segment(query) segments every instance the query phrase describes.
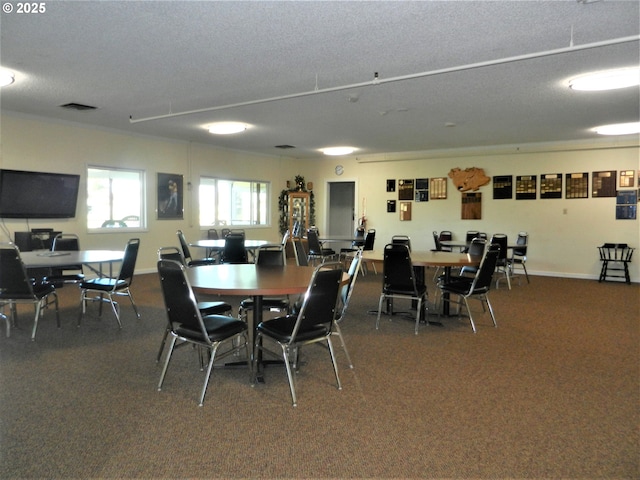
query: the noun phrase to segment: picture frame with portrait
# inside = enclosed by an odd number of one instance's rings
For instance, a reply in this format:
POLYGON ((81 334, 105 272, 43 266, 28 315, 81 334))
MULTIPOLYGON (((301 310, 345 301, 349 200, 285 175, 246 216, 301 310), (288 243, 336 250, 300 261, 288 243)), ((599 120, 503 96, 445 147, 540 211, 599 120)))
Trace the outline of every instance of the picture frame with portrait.
POLYGON ((157 218, 161 220, 170 219, 183 219, 184 212, 183 203, 183 176, 179 174, 157 173, 157 218))

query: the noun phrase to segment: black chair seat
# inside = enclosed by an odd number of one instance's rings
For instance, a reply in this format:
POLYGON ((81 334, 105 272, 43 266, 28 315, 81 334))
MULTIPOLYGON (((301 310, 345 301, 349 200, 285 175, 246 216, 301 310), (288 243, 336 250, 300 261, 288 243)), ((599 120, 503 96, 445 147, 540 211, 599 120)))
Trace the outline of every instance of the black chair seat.
POLYGON ((472 283, 475 279, 470 277, 468 278, 459 277, 449 282, 439 286, 443 291, 447 291, 451 293, 462 295, 467 294, 472 283))
POLYGON ((115 278, 102 277, 86 280, 80 283, 80 289, 100 290, 109 291, 115 289, 123 288, 128 286, 128 282, 115 278))
MULTIPOLYGON (((209 315, 202 318, 207 334, 212 342, 216 342, 237 334, 242 333, 247 327, 245 323, 235 318, 224 315, 209 315)), ((179 336, 197 341, 202 339, 202 332, 199 330, 192 329, 180 324, 175 331, 179 336)))
POLYGON ((54 275, 48 276, 43 278, 43 281, 48 282, 54 285, 59 288, 66 283, 79 283, 85 280, 85 276, 82 274, 64 274, 62 275, 54 275))
POLYGON ((198 302, 197 306, 202 316, 213 315, 220 315, 231 311, 233 307, 229 304, 225 302, 219 301, 214 301, 210 302, 198 302))
MULTIPOLYGON (((279 317, 262 322, 257 327, 258 331, 265 333, 272 338, 285 343, 290 341, 294 327, 298 318, 297 315, 290 315, 279 317)), ((305 340, 312 339, 328 334, 329 330, 325 324, 319 324, 307 328, 303 331, 298 331, 296 338, 296 342, 304 342, 305 340)))
POLYGON ((427 289, 426 285, 420 284, 416 284, 416 292, 408 291, 406 287, 404 288, 396 288, 395 289, 393 285, 385 286, 384 291, 385 294, 402 295, 415 296, 415 293, 422 295, 426 294, 427 289))

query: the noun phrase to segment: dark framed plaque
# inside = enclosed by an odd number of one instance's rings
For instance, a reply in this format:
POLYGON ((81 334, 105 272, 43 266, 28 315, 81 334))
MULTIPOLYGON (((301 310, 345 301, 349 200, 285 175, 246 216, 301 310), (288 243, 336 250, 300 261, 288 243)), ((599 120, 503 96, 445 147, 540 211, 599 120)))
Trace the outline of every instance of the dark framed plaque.
POLYGON ((562 176, 561 172, 556 174, 542 174, 540 177, 540 199, 558 199, 562 198, 562 176))
POLYGON ((524 176, 516 176, 516 200, 536 200, 537 184, 537 175, 526 175, 524 176))
POLYGON ((493 199, 512 199, 513 193, 513 175, 506 175, 502 176, 493 176, 493 199))
POLYGON ((414 200, 414 179, 402 179, 398 181, 398 200, 414 200))
POLYGON ((616 181, 616 173, 615 169, 610 171, 600 171, 592 173, 592 197, 615 197, 617 192, 616 181))
POLYGON ((447 199, 447 177, 439 177, 437 178, 430 178, 430 196, 431 200, 438 199, 447 199))
POLYGON ((566 182, 565 199, 575 199, 588 198, 588 172, 581 172, 579 173, 567 173, 565 176, 566 182))
POLYGON ((427 202, 429 199, 429 178, 420 178, 415 180, 415 202, 427 202))
POLYGON ((386 182, 386 191, 389 192, 395 192, 396 188, 396 180, 394 179, 387 179, 386 182))
POLYGON ((388 200, 387 203, 387 211, 388 213, 392 213, 396 212, 396 200, 388 200))

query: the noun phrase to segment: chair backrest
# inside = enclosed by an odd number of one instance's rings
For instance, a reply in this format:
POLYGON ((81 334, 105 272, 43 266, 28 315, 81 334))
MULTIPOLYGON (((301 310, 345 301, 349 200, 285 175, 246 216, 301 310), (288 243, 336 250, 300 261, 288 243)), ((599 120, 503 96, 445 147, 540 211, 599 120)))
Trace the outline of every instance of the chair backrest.
POLYGON ((178 262, 186 266, 186 263, 181 250, 178 247, 172 246, 168 247, 162 247, 158 249, 158 260, 173 260, 178 262))
POLYGON ((281 244, 284 248, 285 247, 290 235, 290 233, 288 229, 283 235, 281 242, 281 244))
POLYGON ((211 342, 207 333, 191 286, 185 273, 185 267, 179 262, 172 260, 164 259, 166 260, 159 260, 157 264, 165 306, 169 322, 173 328, 180 326, 201 333, 202 338, 198 339, 206 343, 210 344, 211 342))
POLYGON ((338 319, 341 320, 345 316, 358 274, 362 258, 362 250, 358 250, 354 255, 348 271, 349 280, 347 284, 341 287, 340 292, 340 300, 342 304, 342 308, 340 310, 338 319))
POLYGON ((492 280, 500 252, 500 248, 499 245, 491 243, 486 249, 480 265, 472 283, 470 287, 470 292, 479 294, 488 292, 491 288, 492 280))
POLYGON ((383 259, 383 292, 391 292, 400 293, 405 292, 417 295, 416 281, 409 248, 407 245, 400 243, 393 243, 385 245, 383 259))
POLYGON ((208 229, 207 234, 207 238, 210 240, 218 240, 219 238, 219 236, 217 230, 214 228, 210 229, 208 229))
POLYGON ((26 269, 21 259, 18 247, 11 243, 2 243, 0 246, 0 299, 26 299, 35 298, 32 282, 28 276, 26 269))
POLYGON ((225 245, 222 252, 221 259, 221 263, 230 263, 234 264, 241 263, 248 263, 248 258, 245 246, 245 236, 242 234, 229 233, 225 238, 225 245))
POLYGON ((406 235, 396 235, 392 236, 392 243, 397 244, 403 244, 407 246, 410 252, 411 250, 411 243, 410 239, 411 238, 406 235))
POLYGON ((365 236, 365 228, 362 226, 358 226, 355 231, 354 234, 355 239, 352 243, 352 247, 357 247, 364 246, 365 236))
POLYGON ((139 251, 140 239, 134 238, 128 241, 126 246, 120 271, 117 279, 126 282, 127 285, 131 285, 133 279, 138 253, 139 251))
POLYGON ((365 242, 363 248, 363 250, 368 251, 372 251, 374 248, 375 238, 376 234, 376 230, 374 229, 369 229, 365 237, 365 242))
POLYGON ((481 256, 484 254, 487 243, 487 240, 480 237, 477 237, 472 240, 467 253, 473 256, 481 256))
POLYGON ((313 273, 297 318, 296 323, 292 332, 291 343, 295 342, 298 333, 302 333, 322 324, 326 325, 329 331, 334 320, 338 299, 339 289, 343 272, 341 263, 337 262, 327 262, 317 267, 313 273))
POLYGON ((322 251, 322 248, 319 241, 317 229, 310 228, 307 232, 307 237, 309 253, 312 254, 321 255, 322 251))
POLYGON ((62 234, 62 233, 55 236, 51 248, 52 251, 79 251, 80 249, 79 237, 75 234, 62 234))
POLYGON ((504 234, 497 233, 492 236, 491 240, 491 244, 499 244, 500 250, 498 257, 498 262, 505 260, 507 257, 507 249, 508 241, 507 236, 508 235, 504 234))
POLYGON ((221 236, 222 238, 226 238, 226 236, 232 231, 228 228, 222 228, 221 231, 221 236))
POLYGON ((177 237, 178 237, 185 261, 188 262, 190 261, 192 257, 191 256, 188 244, 182 231, 183 230, 177 230, 177 237))
POLYGON ((479 232, 474 230, 470 230, 466 232, 466 238, 465 236, 466 242, 471 242, 473 239, 474 238, 478 236, 479 232))
POLYGON ((453 235, 451 231, 448 231, 444 230, 440 232, 439 236, 439 240, 441 241, 445 240, 448 241, 453 240, 453 235))
POLYGON ((269 245, 264 245, 259 248, 257 252, 256 260, 256 264, 262 266, 284 266, 286 262, 285 259, 285 254, 283 246, 279 244, 271 244, 269 245))
POLYGON ((518 247, 513 249, 513 256, 527 256, 528 238, 528 232, 519 232, 517 236, 516 243, 518 247))
POLYGON ((299 237, 295 237, 293 241, 295 254, 298 267, 299 266, 308 266, 308 257, 304 247, 303 240, 299 237))
POLYGON ((440 237, 437 231, 433 231, 432 233, 434 241, 436 251, 442 251, 442 246, 440 242, 440 237))

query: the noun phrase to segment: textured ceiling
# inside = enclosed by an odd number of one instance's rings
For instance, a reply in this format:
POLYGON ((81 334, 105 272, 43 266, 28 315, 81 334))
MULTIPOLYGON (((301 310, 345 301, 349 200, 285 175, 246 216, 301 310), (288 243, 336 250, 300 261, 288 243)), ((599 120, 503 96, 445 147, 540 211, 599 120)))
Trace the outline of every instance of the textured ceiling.
POLYGON ((636 1, 565 1, 402 1, 388 2, 292 1, 286 2, 204 1, 47 1, 45 13, 20 14, 15 12, 1 14, 0 64, 17 72, 17 83, 0 91, 1 109, 139 133, 210 144, 242 151, 305 158, 317 157, 319 147, 350 144, 362 155, 564 141, 584 142, 596 139, 590 129, 600 124, 639 121, 639 88, 603 93, 573 92, 563 84, 571 76, 607 68, 639 65, 640 2, 636 1), (253 126, 247 132, 226 137, 212 136, 202 127, 219 119, 241 121, 253 126), (59 107, 71 101, 98 107, 92 111, 70 111, 59 107), (285 150, 274 148, 282 143, 297 147, 285 150))

